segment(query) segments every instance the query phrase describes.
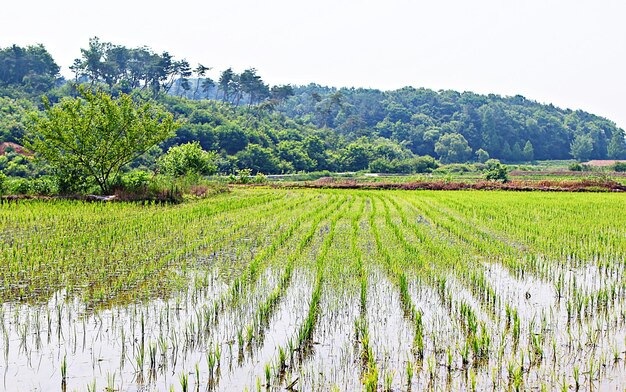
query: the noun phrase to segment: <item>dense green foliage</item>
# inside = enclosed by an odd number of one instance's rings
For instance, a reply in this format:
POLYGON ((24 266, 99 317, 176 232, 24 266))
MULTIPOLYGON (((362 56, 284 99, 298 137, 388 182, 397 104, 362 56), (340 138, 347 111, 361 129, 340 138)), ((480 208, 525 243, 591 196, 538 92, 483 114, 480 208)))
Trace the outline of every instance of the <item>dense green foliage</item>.
MULTIPOLYGON (((407 87, 399 90, 385 92, 371 89, 338 89, 312 85, 294 88, 295 95, 278 109, 290 117, 305 119, 320 127, 330 127, 340 134, 355 137, 383 137, 405 145, 415 154, 434 156, 441 159, 457 159, 449 154, 449 149, 444 148, 441 154, 436 151, 437 145, 449 143, 451 135, 462 144, 458 134, 465 139, 472 151, 484 150, 492 157, 508 162, 554 159, 567 159, 579 152, 572 150, 572 143, 577 137, 584 136, 590 138, 592 147, 587 157, 594 159, 619 158, 624 156, 624 132, 608 120, 585 112, 560 109, 550 105, 543 105, 520 96, 506 97, 491 94, 486 96, 469 92, 437 91, 407 87)), ((458 151, 465 160, 472 159, 463 153, 463 148, 459 147, 458 151)))
POLYGON ((507 182, 509 180, 508 176, 508 172, 506 166, 501 164, 497 159, 491 159, 486 162, 486 166, 485 179, 495 181, 507 182))
POLYGON ((49 90, 54 86, 59 74, 60 67, 54 62, 52 57, 42 45, 30 46, 24 48, 15 45, 0 50, 0 95, 35 95, 49 90))
POLYGON ((192 143, 187 143, 172 147, 164 155, 160 157, 157 163, 158 167, 163 173, 174 176, 179 176, 192 174, 201 175, 207 175, 216 173, 216 153, 204 151, 197 141, 192 143))
MULTIPOLYGON (((116 96, 124 92, 155 99, 183 123, 174 136, 127 166, 153 170, 158 157, 173 146, 197 141, 204 150, 217 152, 217 172, 231 173, 244 169, 271 174, 319 171, 362 171, 411 173, 432 171, 440 163, 486 162, 490 157, 508 163, 553 159, 626 159, 625 133, 609 120, 581 111, 571 111, 537 103, 520 96, 508 97, 408 87, 393 91, 347 88, 338 89, 311 84, 307 86, 267 85, 254 67, 238 72, 229 67, 213 80, 209 75, 210 67, 200 64, 193 68, 185 59, 177 59, 167 51, 159 54, 146 47, 130 48, 92 38, 71 67, 77 82, 98 86, 116 96)), ((14 46, 0 50, 0 141, 22 142, 29 112, 41 107, 40 96, 44 92, 52 103, 79 95, 74 83, 55 83, 59 69, 43 46, 22 48, 14 46)), ((13 167, 6 171, 11 175, 34 175, 47 172, 45 166, 34 165, 31 159, 12 159, 13 167)))
POLYGON ((1 170, 0 173, 0 195, 2 195, 3 194, 5 190, 6 176, 1 170))
POLYGON ((93 92, 85 88, 80 88, 81 97, 64 99, 56 105, 51 105, 45 100, 45 110, 41 116, 32 115, 32 128, 27 136, 26 146, 37 153, 53 166, 58 176, 65 179, 73 177, 72 184, 81 184, 86 179, 93 179, 104 193, 110 190, 111 181, 117 177, 121 169, 155 145, 169 137, 177 125, 173 120, 173 116, 148 103, 139 105, 134 102, 130 96, 123 94, 116 99, 101 91, 93 92))
POLYGON ((24 135, 25 123, 27 119, 28 113, 36 109, 36 106, 30 101, 26 99, 15 99, 0 96, 0 142, 6 142, 21 143, 22 139, 24 135))

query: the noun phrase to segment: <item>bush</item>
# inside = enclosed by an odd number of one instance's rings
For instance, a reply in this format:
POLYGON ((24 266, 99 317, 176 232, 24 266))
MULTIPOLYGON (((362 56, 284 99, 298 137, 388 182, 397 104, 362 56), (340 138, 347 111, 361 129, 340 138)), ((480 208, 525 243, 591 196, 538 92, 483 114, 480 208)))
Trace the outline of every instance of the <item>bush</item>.
POLYGON ((370 171, 376 173, 399 173, 404 174, 425 173, 430 172, 438 167, 438 165, 435 159, 429 156, 418 156, 418 157, 406 159, 397 159, 389 160, 385 158, 379 158, 371 162, 369 166, 370 171))
POLYGON ((392 162, 385 158, 379 158, 369 163, 369 167, 370 171, 374 173, 395 173, 395 166, 392 162))
POLYGON ((56 194, 58 191, 58 187, 56 183, 52 178, 45 177, 38 178, 29 180, 30 184, 30 193, 37 195, 44 195, 46 196, 56 194))
POLYGON ((0 194, 5 193, 20 195, 35 195, 46 196, 53 195, 58 193, 58 186, 56 180, 52 177, 41 177, 39 178, 28 179, 22 178, 17 178, 13 179, 9 182, 7 177, 5 184, 0 188, 0 194))
POLYGON ((253 181, 254 183, 259 184, 264 184, 268 182, 267 176, 264 174, 260 172, 259 172, 254 176, 253 181))
POLYGON ((584 170, 583 165, 577 162, 573 162, 575 163, 570 164, 568 168, 569 168, 570 171, 575 171, 580 172, 584 170))
POLYGON ((243 169, 241 169, 236 171, 236 175, 234 177, 234 182, 240 184, 247 184, 251 182, 252 180, 252 170, 247 168, 243 169))
POLYGON ((613 170, 617 172, 626 172, 626 162, 616 162, 613 167, 613 170))
POLYGON ((195 199, 207 197, 220 193, 229 192, 228 187, 223 184, 213 181, 206 180, 193 175, 188 176, 176 177, 161 175, 156 175, 150 179, 145 195, 142 195, 142 198, 176 203, 181 202, 186 199, 195 199))
POLYGON ((438 167, 435 171, 436 173, 449 174, 456 173, 454 174, 459 174, 472 172, 476 170, 476 168, 474 165, 464 164, 449 164, 438 167))
POLYGON ((0 172, 0 195, 4 194, 7 177, 6 176, 1 170, 0 172))
POLYGON ((487 170, 485 173, 485 179, 492 181, 500 181, 504 183, 509 182, 508 173, 508 169, 506 165, 501 164, 499 160, 495 159, 491 159, 486 162, 487 170))
POLYGON ((427 173, 439 167, 439 165, 435 159, 428 155, 420 156, 409 160, 413 167, 415 173, 427 173))
POLYGON ((217 158, 215 153, 204 151, 198 142, 196 141, 169 148, 167 153, 157 160, 157 164, 162 173, 173 176, 182 176, 192 174, 206 175, 215 173, 217 169, 217 158))
POLYGON ((23 178, 19 178, 14 181, 13 182, 11 187, 9 191, 13 194, 19 194, 23 195, 32 193, 31 192, 31 184, 29 180, 23 178))
POLYGON ((488 152, 481 148, 476 151, 475 152, 476 157, 478 162, 481 163, 485 163, 490 157, 488 152))
POLYGON ((64 168, 55 170, 55 175, 58 192, 63 195, 67 195, 81 193, 87 193, 89 189, 93 186, 93 180, 90 181, 87 176, 82 173, 80 169, 74 168, 64 168))
POLYGON ((151 178, 151 174, 145 171, 138 170, 125 174, 122 178, 122 184, 125 190, 132 192, 137 192, 146 190, 151 178))

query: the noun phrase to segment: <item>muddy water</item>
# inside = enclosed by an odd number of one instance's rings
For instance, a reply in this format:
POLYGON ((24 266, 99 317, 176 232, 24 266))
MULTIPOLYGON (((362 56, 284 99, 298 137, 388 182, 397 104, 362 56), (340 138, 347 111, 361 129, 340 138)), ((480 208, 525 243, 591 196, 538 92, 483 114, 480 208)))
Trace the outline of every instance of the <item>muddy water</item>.
POLYGON ((255 341, 252 345, 245 344, 241 349, 235 341, 233 345, 233 350, 226 351, 226 362, 228 366, 221 371, 221 376, 217 390, 229 391, 234 390, 243 390, 247 387, 252 390, 256 386, 257 378, 265 384, 264 368, 266 364, 270 363, 278 357, 278 347, 287 348, 289 339, 296 335, 297 329, 308 312, 308 304, 313 288, 313 277, 309 271, 294 271, 291 284, 284 295, 279 308, 270 321, 265 331, 259 340, 255 341))
POLYGON ((495 289, 502 301, 514 307, 518 310, 518 314, 525 319, 538 318, 541 314, 549 311, 557 302, 557 297, 555 289, 552 285, 535 278, 526 274, 526 280, 521 280, 512 275, 506 268, 497 263, 484 263, 485 276, 495 289))
POLYGON ((396 286, 392 284, 382 271, 374 270, 368 278, 367 319, 369 327, 370 343, 373 347, 374 355, 379 367, 379 372, 381 379, 387 374, 393 374, 393 388, 399 388, 405 384, 404 373, 406 362, 412 358, 413 329, 409 322, 404 316, 401 305, 399 291, 396 286))
POLYGON ((313 336, 313 350, 297 372, 287 379, 286 385, 293 379, 298 378, 298 390, 314 390, 325 391, 335 387, 341 390, 360 390, 360 382, 359 375, 360 365, 357 360, 358 356, 358 347, 355 341, 354 321, 359 315, 359 299, 357 290, 343 291, 339 290, 335 292, 327 290, 323 294, 321 302, 321 316, 313 336))
MULTIPOLYGON (((274 271, 268 269, 259 280, 254 292, 241 300, 235 307, 220 314, 215 322, 214 301, 225 293, 227 287, 217 276, 217 272, 208 276, 203 287, 199 288, 192 285, 187 291, 166 301, 157 300, 145 303, 88 313, 82 302, 65 298, 64 293, 57 293, 46 305, 35 307, 5 303, 1 311, 3 315, 0 344, 3 348, 0 363, 4 370, 1 375, 4 390, 45 391, 60 389, 61 383, 61 363, 67 358, 67 390, 84 390, 95 380, 99 390, 109 385, 120 390, 168 390, 171 385, 178 385, 180 375, 184 372, 195 373, 195 365, 199 363, 201 377, 206 376, 205 349, 231 335, 231 327, 250 317, 256 307, 256 302, 265 297, 276 281, 274 271), (154 353, 154 363, 150 358, 151 349, 154 353)), ((195 377, 189 377, 196 383, 195 377)))

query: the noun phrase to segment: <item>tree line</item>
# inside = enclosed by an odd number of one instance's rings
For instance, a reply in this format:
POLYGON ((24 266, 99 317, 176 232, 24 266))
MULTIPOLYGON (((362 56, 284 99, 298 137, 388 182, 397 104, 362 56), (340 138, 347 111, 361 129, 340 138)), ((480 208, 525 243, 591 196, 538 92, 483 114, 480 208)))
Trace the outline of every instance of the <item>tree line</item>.
POLYGON ((355 138, 362 137, 383 137, 400 143, 416 154, 436 157, 445 162, 463 162, 496 158, 508 162, 519 162, 556 159, 626 159, 626 148, 623 130, 607 119, 579 110, 560 109, 552 105, 544 105, 520 96, 504 97, 493 94, 485 95, 447 90, 434 91, 428 89, 407 87, 392 91, 383 91, 372 89, 332 88, 312 84, 295 88, 293 97, 278 109, 291 118, 303 118, 319 127, 330 128, 341 134, 355 138))
MULTIPOLYGON (((92 38, 70 67, 74 79, 67 81, 59 75, 60 68, 42 45, 23 47, 13 45, 0 51, 0 142, 23 143, 28 113, 44 109, 40 96, 46 95, 50 106, 79 94, 77 87, 82 84, 108 92, 113 96, 128 94, 138 101, 151 101, 172 114, 179 125, 173 135, 125 167, 151 169, 169 148, 194 141, 206 151, 213 151, 218 171, 228 173, 247 168, 264 173, 287 173, 305 171, 359 171, 409 173, 429 171, 441 163, 485 162, 493 157, 506 162, 526 162, 550 159, 626 159, 626 145, 623 130, 607 119, 582 111, 574 111, 541 104, 520 96, 506 97, 445 90, 438 91, 408 87, 392 91, 369 89, 324 87, 316 84, 301 86, 267 84, 256 69, 250 68, 239 73, 230 68, 220 72, 214 81, 209 75, 211 67, 200 64, 195 66, 166 52, 158 53, 147 47, 130 48, 92 38)), ((0 169, 12 175, 34 175, 46 172, 45 166, 15 154, 6 154, 0 158, 0 169)))

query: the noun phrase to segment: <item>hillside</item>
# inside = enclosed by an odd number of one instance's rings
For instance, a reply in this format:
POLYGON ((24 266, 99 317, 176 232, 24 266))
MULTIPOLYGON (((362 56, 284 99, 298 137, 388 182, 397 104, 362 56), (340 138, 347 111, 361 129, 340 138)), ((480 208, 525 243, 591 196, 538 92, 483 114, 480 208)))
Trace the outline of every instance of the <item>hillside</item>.
MULTIPOLYGON (((200 65, 193 69, 185 59, 177 60, 167 52, 158 55, 147 47, 133 48, 101 42, 95 37, 71 67, 76 79, 68 82, 58 76, 59 68, 42 46, 23 48, 15 46, 0 51, 0 142, 20 142, 25 130, 27 113, 36 109, 43 93, 55 101, 75 94, 74 82, 86 82, 111 91, 133 93, 139 99, 154 99, 184 122, 174 137, 133 165, 149 167, 169 146, 198 140, 204 149, 220 151, 219 170, 226 173, 246 167, 266 173, 329 170, 334 171, 421 172, 435 167, 435 159, 442 163, 483 162, 492 157, 507 162, 561 159, 626 159, 625 133, 610 120, 582 111, 575 111, 542 104, 520 96, 510 97, 408 87, 392 91, 370 89, 325 87, 315 84, 304 86, 268 86, 254 68, 239 73, 227 68, 215 82, 205 74, 210 68, 200 65)), ((9 163, 6 158, 0 165, 0 170, 5 170, 9 163)))
MULTIPOLYGON (((442 157, 437 151, 437 143, 445 134, 461 134, 474 153, 481 148, 492 157, 511 162, 524 161, 535 159, 568 159, 572 157, 571 145, 578 138, 591 138, 592 148, 588 158, 602 159, 619 155, 609 148, 613 136, 618 135, 623 139, 623 131, 609 120, 586 112, 561 109, 551 105, 543 105, 520 96, 506 97, 445 90, 435 91, 429 89, 408 87, 392 91, 382 91, 370 89, 336 89, 312 85, 294 88, 294 96, 288 100, 281 111, 293 118, 305 118, 320 127, 327 126, 348 137, 368 136, 388 138, 406 146, 415 154, 442 157), (531 146, 523 152, 529 141, 531 146)), ((475 158, 468 155, 467 160, 475 158)))

